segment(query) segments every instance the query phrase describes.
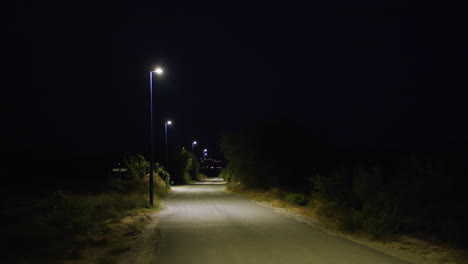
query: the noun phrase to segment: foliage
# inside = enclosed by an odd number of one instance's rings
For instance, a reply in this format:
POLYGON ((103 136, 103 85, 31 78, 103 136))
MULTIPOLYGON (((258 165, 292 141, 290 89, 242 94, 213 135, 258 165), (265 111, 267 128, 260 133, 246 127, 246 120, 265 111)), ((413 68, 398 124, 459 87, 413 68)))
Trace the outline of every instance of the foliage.
POLYGON ((292 194, 288 194, 285 198, 286 202, 296 205, 300 205, 303 206, 307 204, 307 199, 304 194, 296 193, 290 193, 292 194))
POLYGON ((190 169, 191 181, 198 181, 202 179, 198 177, 202 175, 200 175, 200 164, 195 155, 194 157, 193 155, 191 165, 190 169), (193 160, 193 158, 194 158, 196 159, 193 160))
POLYGON ((28 248, 28 256, 45 256, 68 257, 75 256, 80 247, 85 246, 87 240, 82 238, 90 237, 95 234, 105 232, 107 226, 106 222, 110 219, 115 220, 125 216, 126 212, 133 209, 146 207, 148 198, 144 195, 136 193, 128 193, 124 195, 120 193, 103 193, 92 195, 78 195, 59 191, 44 198, 37 198, 33 200, 22 200, 18 196, 15 202, 9 203, 0 216, 8 223, 9 228, 2 231, 3 238, 8 241, 9 253, 5 258, 9 261, 21 256, 22 249, 28 248))
MULTIPOLYGON (((111 188, 115 191, 126 193, 133 192, 142 193, 146 193, 149 188, 149 182, 148 173, 149 163, 142 155, 130 155, 125 161, 126 166, 128 167, 128 171, 120 177, 112 178, 110 181, 111 188)), ((155 171, 153 175, 155 194, 159 197, 164 197, 170 189, 168 182, 170 179, 169 173, 157 163, 155 165, 155 171)))
POLYGON ((463 209, 468 207, 467 181, 465 176, 468 171, 466 163, 466 154, 445 152, 438 153, 385 151, 357 149, 337 149, 325 145, 322 137, 313 131, 293 124, 278 123, 259 126, 251 130, 225 136, 222 140, 222 149, 228 162, 227 167, 220 174, 228 183, 237 182, 248 188, 265 190, 275 188, 290 194, 286 198, 288 202, 297 204, 301 197, 312 197, 320 215, 335 218, 342 230, 349 231, 364 230, 377 238, 394 233, 426 233, 461 246, 468 246, 467 232, 468 211, 463 209))
POLYGON ((171 161, 172 166, 171 164, 172 179, 175 184, 186 184, 191 183, 192 179, 190 175, 191 167, 192 157, 191 153, 187 151, 183 148, 182 147, 176 155, 175 154, 174 160, 171 161))
POLYGON ((222 140, 221 147, 228 162, 229 174, 234 180, 239 181, 246 187, 259 188, 266 188, 279 187, 290 192, 307 192, 310 186, 308 179, 311 167, 320 162, 320 158, 317 154, 321 148, 319 141, 313 136, 314 132, 304 129, 299 126, 289 122, 283 123, 275 124, 260 125, 251 131, 224 136, 222 140))
MULTIPOLYGON (((154 188, 155 194, 156 196, 161 198, 166 196, 168 193, 170 189, 170 186, 168 186, 166 181, 158 174, 155 173, 153 176, 154 184, 154 188)), ((163 168, 158 168, 158 173, 165 174, 170 175, 162 169, 163 168)))
POLYGON ((229 162, 226 167, 222 169, 219 175, 222 178, 229 184, 229 183, 239 181, 237 180, 240 180, 235 178, 235 174, 232 171, 231 165, 229 162))
POLYGON ((197 181, 201 181, 206 179, 208 177, 203 173, 199 172, 197 175, 197 181))
POLYGON ((348 207, 344 207, 337 210, 338 214, 337 216, 339 221, 339 227, 342 231, 347 232, 352 232, 361 229, 363 224, 363 216, 361 212, 354 209, 348 207))
POLYGON ((110 180, 110 184, 113 189, 117 191, 124 192, 138 192, 142 193, 146 191, 144 181, 146 176, 148 172, 149 164, 142 155, 129 155, 125 160, 125 164, 127 168, 127 173, 122 175, 122 177, 113 178, 110 180))
POLYGON ((159 176, 159 177, 163 179, 167 187, 170 187, 170 183, 171 179, 170 175, 161 165, 160 167, 158 163, 157 166, 157 173, 159 176))
POLYGON ((344 180, 340 174, 335 173, 330 177, 318 175, 312 178, 313 186, 313 196, 317 199, 326 201, 341 205, 349 204, 353 198, 351 193, 345 184, 344 180))
POLYGON ((146 175, 148 171, 149 165, 149 163, 142 155, 138 154, 136 155, 130 155, 126 160, 125 158, 125 163, 128 169, 128 173, 130 177, 139 179, 143 179, 146 175))

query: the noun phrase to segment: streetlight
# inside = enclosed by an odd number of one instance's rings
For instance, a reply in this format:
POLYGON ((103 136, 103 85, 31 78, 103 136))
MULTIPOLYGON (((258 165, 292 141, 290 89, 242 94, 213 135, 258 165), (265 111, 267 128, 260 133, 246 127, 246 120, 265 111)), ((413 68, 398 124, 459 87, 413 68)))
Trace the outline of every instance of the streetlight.
POLYGON ((197 143, 197 141, 193 141, 192 144, 192 154, 194 154, 194 147, 197 143))
POLYGON ((194 169, 195 159, 194 148, 197 143, 197 141, 193 141, 192 144, 192 178, 193 176, 192 180, 196 175, 195 174, 195 167, 194 169))
POLYGON ((160 76, 163 72, 162 68, 158 67, 154 71, 150 71, 150 155, 149 188, 149 201, 151 206, 155 205, 154 204, 154 185, 153 187, 154 181, 153 177, 154 165, 154 134, 153 113, 153 73, 155 73, 160 76))
POLYGON ((165 167, 167 172, 168 170, 168 138, 167 134, 168 136, 167 130, 168 132, 168 125, 171 125, 172 123, 169 119, 166 123, 165 121, 165 167))
POLYGON ((203 160, 204 166, 206 169, 206 161, 207 153, 207 149, 204 149, 203 152, 203 160))

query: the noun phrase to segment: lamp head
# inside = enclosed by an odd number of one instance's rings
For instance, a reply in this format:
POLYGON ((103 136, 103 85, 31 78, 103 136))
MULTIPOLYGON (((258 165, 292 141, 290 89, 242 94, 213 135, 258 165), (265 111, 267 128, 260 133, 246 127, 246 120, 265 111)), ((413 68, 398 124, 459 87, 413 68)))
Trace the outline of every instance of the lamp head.
POLYGON ((169 126, 170 125, 172 124, 172 120, 171 122, 170 120, 166 122, 169 126))
POLYGON ((159 75, 161 75, 163 73, 163 69, 159 67, 158 67, 152 72, 154 72, 159 75))

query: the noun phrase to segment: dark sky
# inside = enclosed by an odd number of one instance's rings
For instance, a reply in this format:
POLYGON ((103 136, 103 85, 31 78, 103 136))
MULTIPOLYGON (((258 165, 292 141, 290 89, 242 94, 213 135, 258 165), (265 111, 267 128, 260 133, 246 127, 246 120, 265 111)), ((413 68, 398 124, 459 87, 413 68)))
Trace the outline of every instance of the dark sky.
POLYGON ((467 139, 466 102, 468 43, 466 10, 462 9, 428 9, 421 6, 399 6, 375 3, 371 6, 331 7, 328 1, 319 1, 303 6, 273 2, 243 6, 233 2, 216 6, 188 5, 183 2, 134 1, 101 3, 79 1, 76 5, 68 1, 42 2, 17 1, 9 10, 3 40, 3 65, 7 68, 2 79, 2 145, 4 149, 21 149, 89 153, 105 153, 146 152, 148 148, 149 110, 149 71, 159 64, 165 68, 164 77, 155 81, 155 110, 158 144, 162 143, 164 122, 168 117, 175 123, 170 132, 171 142, 189 147, 192 139, 196 139, 204 146, 217 151, 220 136, 224 133, 267 120, 286 119, 328 132, 333 141, 341 145, 391 146, 456 146, 467 139))

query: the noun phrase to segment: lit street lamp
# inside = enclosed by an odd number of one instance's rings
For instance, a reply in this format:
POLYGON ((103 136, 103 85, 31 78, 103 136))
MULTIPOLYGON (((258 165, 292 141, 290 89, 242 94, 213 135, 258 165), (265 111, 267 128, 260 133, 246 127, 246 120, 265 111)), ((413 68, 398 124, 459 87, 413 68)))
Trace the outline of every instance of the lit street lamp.
POLYGON ((203 159, 204 167, 206 168, 207 167, 206 164, 207 150, 208 149, 204 149, 203 152, 203 159))
POLYGON ((195 162, 195 155, 194 150, 195 146, 197 143, 197 141, 193 141, 192 144, 192 177, 195 177, 195 170, 194 166, 195 162))
POLYGON ((192 144, 192 154, 194 154, 194 147, 197 143, 197 141, 193 141, 192 144))
POLYGON ((165 123, 165 168, 167 172, 168 170, 168 131, 168 125, 170 125, 173 123, 170 120, 166 122, 165 123))
POLYGON ((154 185, 153 187, 154 181, 153 177, 154 165, 154 134, 153 113, 153 73, 155 73, 160 76, 163 72, 163 70, 159 67, 154 70, 155 71, 150 71, 150 157, 149 186, 149 202, 152 207, 154 204, 154 185))

